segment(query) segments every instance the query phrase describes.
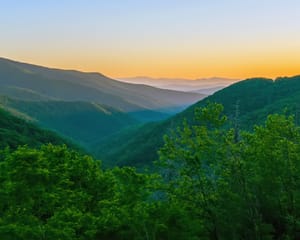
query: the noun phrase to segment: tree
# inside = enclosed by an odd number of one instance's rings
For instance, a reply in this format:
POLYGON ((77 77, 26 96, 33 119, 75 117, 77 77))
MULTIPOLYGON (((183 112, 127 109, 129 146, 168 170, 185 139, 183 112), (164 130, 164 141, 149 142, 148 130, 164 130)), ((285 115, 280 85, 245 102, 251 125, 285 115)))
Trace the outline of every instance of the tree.
POLYGON ((165 137, 165 145, 160 151, 160 160, 159 164, 164 167, 163 171, 169 186, 170 199, 175 199, 180 201, 181 205, 188 213, 191 219, 201 219, 197 228, 202 230, 197 235, 204 237, 209 237, 212 239, 220 239, 221 233, 220 225, 222 225, 220 215, 222 212, 219 207, 219 200, 220 196, 218 190, 219 186, 222 184, 222 180, 219 176, 219 163, 224 157, 225 152, 220 146, 225 144, 224 131, 222 128, 226 121, 226 117, 222 113, 223 107, 218 104, 211 103, 206 107, 197 109, 195 113, 195 118, 198 123, 190 127, 185 121, 182 129, 179 129, 170 136, 165 137))
POLYGON ((261 212, 262 220, 273 227, 275 236, 278 238, 290 237, 292 239, 298 239, 300 231, 299 218, 300 211, 299 207, 300 195, 300 181, 299 177, 300 171, 300 130, 294 123, 294 118, 276 114, 269 116, 264 126, 257 126, 253 134, 248 134, 245 141, 248 146, 244 156, 245 160, 252 163, 255 169, 255 174, 252 182, 253 190, 253 194, 255 194, 261 212))
POLYGON ((241 132, 237 142, 236 129, 226 129, 226 117, 222 115, 222 105, 210 103, 205 107, 195 111, 196 124, 191 126, 184 122, 183 127, 178 129, 169 136, 165 137, 165 145, 160 151, 160 157, 159 164, 166 183, 168 202, 180 205, 193 224, 197 220, 193 234, 201 239, 298 239, 300 231, 299 211, 300 193, 300 129, 295 126, 293 117, 288 117, 281 115, 270 115, 264 126, 256 126, 253 132, 241 132))
POLYGON ((153 184, 156 180, 156 175, 138 173, 130 167, 110 169, 105 171, 101 169, 100 162, 69 149, 65 146, 55 146, 51 145, 45 145, 38 149, 34 149, 24 146, 12 151, 8 149, 1 151, 0 166, 0 239, 7 239, 125 239, 146 239, 155 239, 163 227, 160 220, 154 218, 153 214, 158 215, 159 204, 150 199, 154 188, 153 184))
POLYGON ((85 235, 95 227, 91 223, 95 217, 91 213, 97 206, 97 202, 103 199, 112 197, 108 192, 99 193, 109 182, 103 180, 103 173, 96 162, 89 157, 81 155, 73 151, 68 150, 65 146, 57 147, 50 145, 40 147, 42 149, 33 149, 26 147, 20 147, 16 150, 12 152, 6 152, 4 159, 1 163, 1 170, 7 172, 0 182, 1 188, 1 207, 2 211, 1 220, 0 235, 2 239, 53 239, 57 238, 72 239, 76 239, 81 235, 85 235))

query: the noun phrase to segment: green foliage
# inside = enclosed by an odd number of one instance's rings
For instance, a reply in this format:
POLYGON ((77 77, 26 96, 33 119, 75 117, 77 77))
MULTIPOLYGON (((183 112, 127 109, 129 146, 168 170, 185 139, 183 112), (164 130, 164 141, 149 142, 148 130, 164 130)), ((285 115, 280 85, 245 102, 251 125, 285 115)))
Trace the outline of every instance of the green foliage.
POLYGON ((0 234, 4 240, 6 235, 14 239, 45 239, 51 236, 50 239, 59 238, 73 239, 77 232, 83 225, 82 221, 83 213, 88 211, 87 208, 88 204, 100 197, 96 196, 91 197, 92 189, 101 177, 101 173, 93 170, 97 168, 96 163, 86 156, 82 158, 77 154, 73 152, 69 152, 65 147, 55 147, 49 145, 43 146, 40 150, 21 147, 11 153, 7 153, 5 158, 1 164, 1 168, 5 172, 6 176, 1 183, 1 211, 2 213, 0 234), (72 222, 75 218, 78 222, 72 222), (81 192, 80 189, 86 189, 81 192))
POLYGON ((192 125, 186 121, 164 138, 165 143, 159 152, 160 157, 158 161, 159 172, 155 174, 141 173, 130 167, 118 167, 106 170, 101 169, 100 162, 69 149, 65 146, 44 145, 39 148, 19 147, 14 150, 7 148, 0 151, 0 239, 114 239, 118 240, 141 239, 153 240, 157 239, 230 240, 300 239, 300 128, 296 126, 294 117, 276 114, 269 115, 264 125, 257 125, 252 132, 228 128, 228 119, 224 114, 222 105, 209 102, 207 106, 195 109, 195 117, 192 125), (235 138, 238 130, 239 138, 235 138))
POLYGON ((190 126, 185 122, 181 128, 174 132, 171 136, 165 137, 165 145, 160 151, 160 161, 161 171, 165 179, 169 202, 175 202, 180 205, 185 215, 189 216, 189 220, 194 224, 192 220, 197 219, 196 229, 202 229, 200 233, 195 232, 194 237, 205 239, 299 239, 300 201, 300 156, 300 129, 295 125, 293 117, 287 117, 283 115, 270 115, 264 126, 256 126, 253 132, 242 132, 239 142, 234 136, 235 130, 222 127, 226 119, 221 113, 222 107, 217 104, 211 104, 196 111, 196 124, 190 126))
POLYGON ((152 220, 152 214, 159 214, 156 207, 157 203, 150 201, 150 195, 153 191, 153 185, 157 177, 153 175, 140 174, 131 168, 118 168, 106 171, 101 170, 99 162, 70 150, 65 146, 45 145, 38 149, 34 149, 27 147, 20 147, 12 152, 8 149, 1 151, 0 172, 0 239, 144 239, 145 234, 152 238, 164 225, 160 223, 160 219, 152 220))

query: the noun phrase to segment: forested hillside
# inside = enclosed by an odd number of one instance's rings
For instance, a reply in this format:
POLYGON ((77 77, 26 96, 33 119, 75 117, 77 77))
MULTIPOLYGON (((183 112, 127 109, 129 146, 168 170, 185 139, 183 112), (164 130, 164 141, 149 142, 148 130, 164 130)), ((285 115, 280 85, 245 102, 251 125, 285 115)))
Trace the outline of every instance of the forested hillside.
POLYGON ((0 147, 3 148, 7 146, 14 149, 21 145, 26 145, 32 147, 37 147, 43 144, 51 143, 56 144, 66 144, 70 147, 80 149, 75 144, 68 140, 64 139, 57 134, 53 132, 39 128, 33 124, 29 123, 22 119, 16 117, 7 112, 0 108, 0 147))
POLYGON ((300 107, 299 103, 300 97, 300 77, 297 76, 289 78, 279 78, 274 81, 270 79, 263 79, 259 78, 242 81, 223 89, 193 105, 184 111, 164 121, 146 125, 117 134, 101 142, 95 149, 98 148, 97 153, 99 158, 103 159, 106 164, 112 166, 116 164, 121 165, 129 165, 141 167, 148 165, 157 158, 157 151, 163 145, 162 136, 180 125, 185 118, 189 123, 193 123, 195 108, 206 105, 209 102, 215 102, 223 104, 225 113, 231 121, 227 123, 227 128, 234 124, 238 124, 239 128, 250 130, 256 124, 261 124, 269 114, 276 113, 284 113, 295 114, 298 122, 300 117, 299 113, 300 107))
POLYGON ((182 126, 164 138, 164 146, 160 149, 156 174, 138 173, 133 168, 127 167, 102 170, 100 162, 62 146, 45 145, 38 148, 20 147, 15 150, 1 150, 0 165, 0 239, 104 239, 111 240, 170 239, 174 240, 191 239, 210 240, 299 239, 300 225, 300 178, 300 128, 295 125, 293 117, 282 115, 269 115, 264 123, 250 131, 241 131, 237 128, 228 128, 228 118, 223 114, 221 105, 211 103, 206 106, 195 110, 194 124, 184 122, 182 126))
POLYGON ((106 136, 110 135, 124 128, 134 125, 139 124, 139 121, 127 114, 110 107, 95 103, 83 102, 50 101, 24 101, 0 96, 0 103, 9 110, 15 114, 19 114, 23 117, 31 120, 43 127, 53 130, 69 138, 88 149, 90 149, 92 144, 100 140, 106 136))

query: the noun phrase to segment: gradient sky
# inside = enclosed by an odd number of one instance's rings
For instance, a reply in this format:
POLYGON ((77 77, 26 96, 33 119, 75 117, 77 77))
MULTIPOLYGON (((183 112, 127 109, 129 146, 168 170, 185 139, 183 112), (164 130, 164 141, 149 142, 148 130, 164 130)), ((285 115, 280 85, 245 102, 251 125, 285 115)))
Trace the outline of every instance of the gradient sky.
POLYGON ((96 71, 112 77, 146 76, 157 77, 172 77, 195 78, 217 76, 237 78, 244 78, 258 76, 270 77, 295 75, 300 74, 300 0, 294 0, 40 0, 2 0, 0 14, 0 56, 8 58, 52 67, 83 70, 84 71, 96 71))

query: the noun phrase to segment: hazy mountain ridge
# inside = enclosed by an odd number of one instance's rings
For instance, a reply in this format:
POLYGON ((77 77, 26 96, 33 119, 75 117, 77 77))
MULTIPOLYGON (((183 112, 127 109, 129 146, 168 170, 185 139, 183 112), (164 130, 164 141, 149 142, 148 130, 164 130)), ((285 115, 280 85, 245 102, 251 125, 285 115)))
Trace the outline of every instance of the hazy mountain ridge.
POLYGON ((140 76, 141 77, 123 78, 119 78, 118 80, 130 83, 139 84, 145 84, 156 87, 164 89, 185 91, 188 92, 196 92, 204 94, 209 95, 235 82, 240 81, 239 79, 234 79, 217 77, 205 78, 195 79, 173 78, 155 78, 140 76))
MULTIPOLYGON (((47 68, 25 63, 21 63, 2 58, 0 58, 0 94, 12 94, 8 96, 14 97, 13 94, 1 89, 12 87, 27 91, 32 91, 44 97, 60 100, 71 101, 92 101, 119 109, 125 111, 150 110, 154 110, 171 107, 185 106, 193 103, 206 96, 202 94, 165 90, 139 84, 140 85, 126 83, 114 80, 97 73, 87 73, 71 70, 63 70, 47 68)), ((21 93, 18 97, 21 98, 21 93)))

